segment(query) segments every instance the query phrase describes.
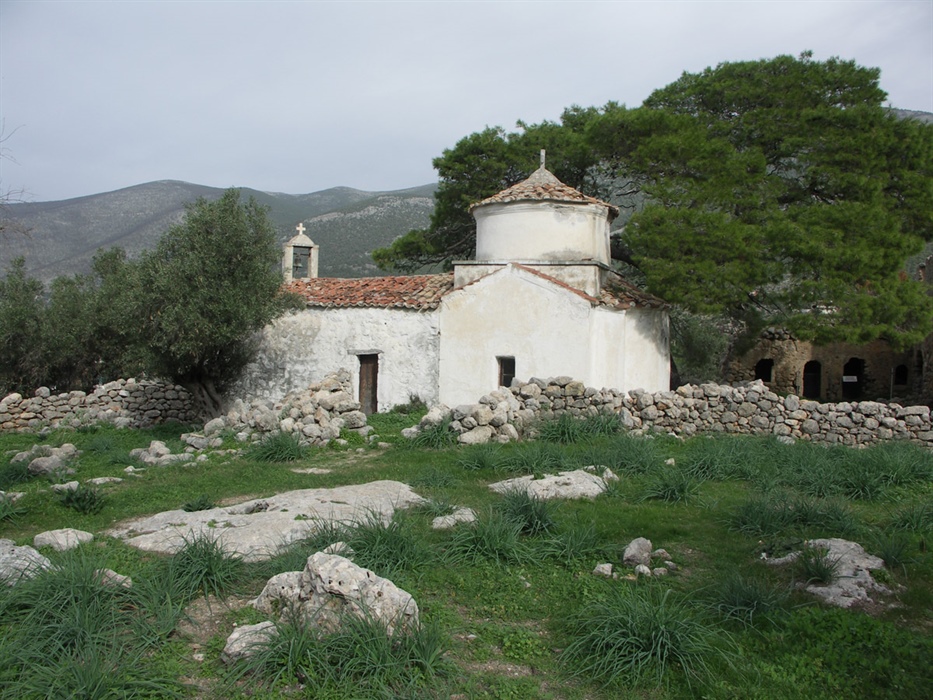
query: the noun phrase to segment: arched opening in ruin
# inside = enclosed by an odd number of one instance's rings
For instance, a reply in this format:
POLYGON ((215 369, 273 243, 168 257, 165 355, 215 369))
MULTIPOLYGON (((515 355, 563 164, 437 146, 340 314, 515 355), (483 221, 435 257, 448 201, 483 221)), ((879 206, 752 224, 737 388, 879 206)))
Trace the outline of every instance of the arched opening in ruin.
POLYGON ((845 400, 856 400, 860 398, 862 394, 864 384, 865 362, 863 358, 851 357, 845 364, 843 368, 842 387, 842 395, 845 400))
POLYGON ((811 360, 804 365, 803 372, 803 385, 802 394, 804 398, 813 399, 819 399, 821 394, 822 369, 820 361, 811 360))
POLYGON ((773 379, 774 360, 769 358, 759 360, 756 364, 754 379, 769 383, 774 380, 773 379))

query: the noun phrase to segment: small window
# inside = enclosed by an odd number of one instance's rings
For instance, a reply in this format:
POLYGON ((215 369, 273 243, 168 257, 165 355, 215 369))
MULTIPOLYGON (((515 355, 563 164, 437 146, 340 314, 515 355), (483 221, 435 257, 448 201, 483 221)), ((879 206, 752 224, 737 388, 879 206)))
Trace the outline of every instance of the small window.
POLYGON ((774 363, 773 359, 760 359, 755 366, 755 380, 760 380, 767 383, 772 382, 774 363))
POLYGON ((498 386, 510 387, 512 382, 515 377, 515 357, 497 357, 498 365, 498 386))
POLYGON ((902 386, 908 384, 908 367, 902 363, 894 369, 894 375, 893 382, 895 385, 902 386))

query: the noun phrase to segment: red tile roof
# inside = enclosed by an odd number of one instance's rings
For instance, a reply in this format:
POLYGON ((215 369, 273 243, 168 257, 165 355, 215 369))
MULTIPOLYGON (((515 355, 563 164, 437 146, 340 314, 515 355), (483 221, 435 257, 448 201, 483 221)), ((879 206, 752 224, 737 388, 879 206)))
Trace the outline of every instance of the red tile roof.
POLYGON ((610 221, 619 215, 619 209, 613 205, 598 199, 585 195, 560 181, 552 173, 542 166, 527 179, 494 195, 472 205, 470 211, 478 207, 490 204, 523 201, 553 201, 583 204, 598 204, 607 207, 610 213, 610 221))
POLYGON ((307 301, 308 306, 329 308, 358 307, 396 308, 419 310, 431 310, 437 308, 443 295, 453 288, 453 273, 442 274, 347 279, 343 278, 315 278, 308 280, 294 280, 285 285, 286 290, 297 294, 307 301))

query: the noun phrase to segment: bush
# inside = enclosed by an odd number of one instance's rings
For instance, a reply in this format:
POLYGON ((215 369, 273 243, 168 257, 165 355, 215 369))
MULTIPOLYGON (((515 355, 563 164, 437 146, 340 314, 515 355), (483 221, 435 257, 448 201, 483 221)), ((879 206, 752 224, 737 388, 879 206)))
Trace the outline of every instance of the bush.
POLYGON ((703 622, 680 600, 674 597, 671 592, 652 587, 613 588, 605 600, 589 604, 571 617, 568 630, 570 641, 563 653, 563 660, 571 676, 608 685, 641 686, 663 686, 671 672, 680 671, 688 684, 707 680, 711 675, 713 661, 730 660, 732 643, 728 635, 703 622))

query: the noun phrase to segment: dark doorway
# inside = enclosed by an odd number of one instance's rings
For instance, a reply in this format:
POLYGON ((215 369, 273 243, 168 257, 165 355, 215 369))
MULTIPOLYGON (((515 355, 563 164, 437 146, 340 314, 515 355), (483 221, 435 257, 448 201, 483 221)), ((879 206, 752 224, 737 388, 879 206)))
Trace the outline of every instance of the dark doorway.
POLYGON ((773 378, 774 359, 760 359, 755 366, 755 380, 760 380, 769 384, 773 378))
POLYGON ((360 367, 359 392, 359 400, 363 412, 367 415, 371 415, 378 412, 377 392, 378 390, 378 354, 370 354, 368 355, 359 355, 360 367))
POLYGON ((802 393, 804 398, 811 399, 819 399, 821 394, 821 363, 818 361, 809 361, 804 365, 803 372, 803 388, 802 393))
POLYGON ((843 398, 847 400, 856 400, 860 398, 862 394, 864 383, 865 363, 863 359, 854 357, 848 360, 843 367, 842 392, 843 398))
POLYGON ((904 363, 895 367, 893 374, 893 384, 899 386, 903 386, 908 384, 908 367, 904 363))
POLYGON ((497 357, 498 365, 498 386, 509 388, 515 376, 515 361, 514 357, 497 357))

